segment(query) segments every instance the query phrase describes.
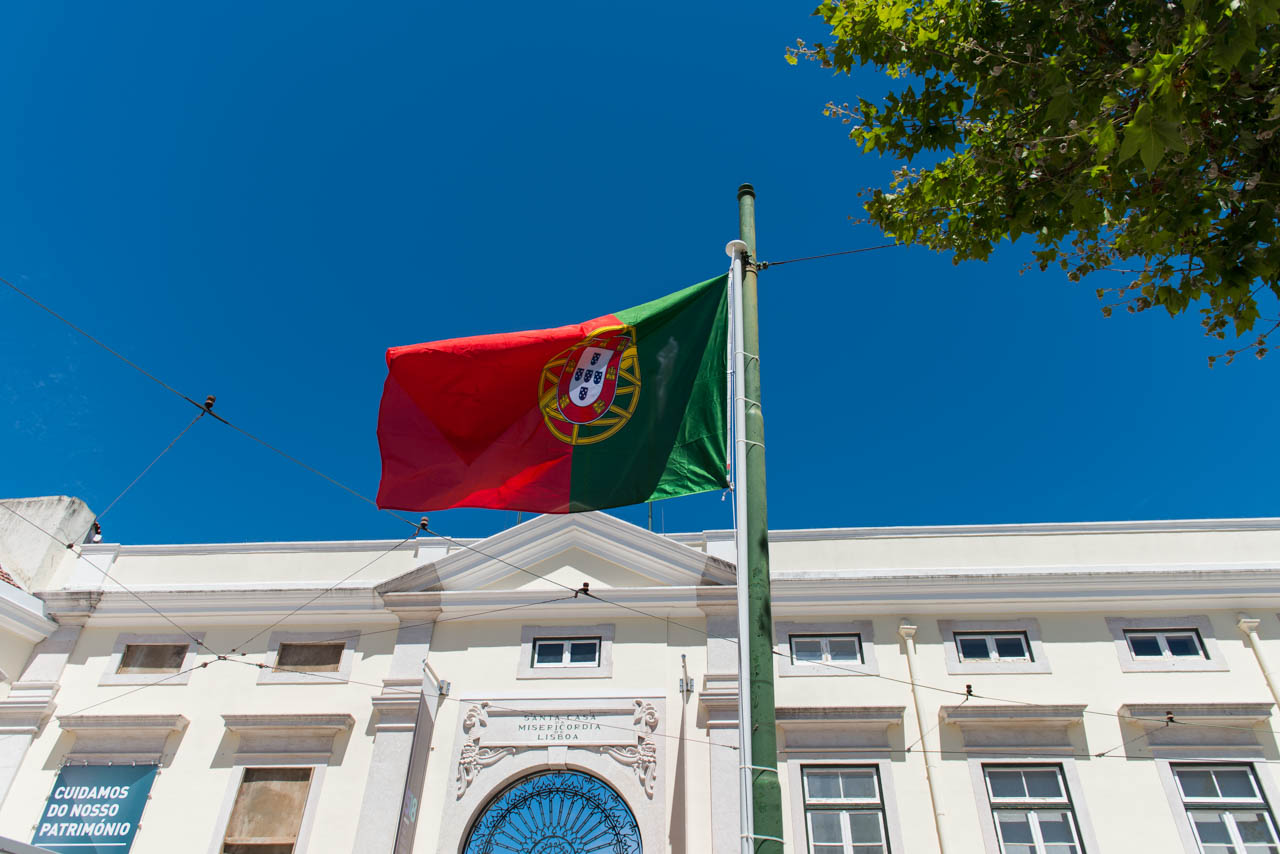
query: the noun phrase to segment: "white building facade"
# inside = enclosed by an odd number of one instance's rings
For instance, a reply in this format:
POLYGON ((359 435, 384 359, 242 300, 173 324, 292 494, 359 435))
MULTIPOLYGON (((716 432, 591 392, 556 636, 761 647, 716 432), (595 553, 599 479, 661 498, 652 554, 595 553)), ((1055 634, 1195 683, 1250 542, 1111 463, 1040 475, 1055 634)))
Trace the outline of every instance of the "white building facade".
MULTIPOLYGON (((36 590, 0 584, 0 838, 79 838, 73 780, 100 780, 105 811, 108 775, 145 777, 150 788, 121 852, 367 852, 576 854, 581 851, 738 854, 735 570, 731 532, 658 535, 602 514, 538 517, 487 539, 143 546, 96 543, 47 567, 36 590)), ((788 852, 823 854, 1098 854, 1117 851, 1222 854, 1277 854, 1280 760, 1273 659, 1280 656, 1280 519, 778 531, 771 535, 779 760, 788 852)))

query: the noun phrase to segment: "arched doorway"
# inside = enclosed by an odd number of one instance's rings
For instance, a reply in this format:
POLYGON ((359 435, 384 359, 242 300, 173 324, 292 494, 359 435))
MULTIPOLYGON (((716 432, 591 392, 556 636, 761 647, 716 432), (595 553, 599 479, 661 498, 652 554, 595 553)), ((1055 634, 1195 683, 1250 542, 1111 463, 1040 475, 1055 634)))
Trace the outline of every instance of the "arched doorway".
POLYGON ((474 825, 462 849, 462 854, 643 854, 640 832, 630 808, 614 790, 597 778, 574 771, 555 771, 540 773, 520 779, 491 799, 474 825))

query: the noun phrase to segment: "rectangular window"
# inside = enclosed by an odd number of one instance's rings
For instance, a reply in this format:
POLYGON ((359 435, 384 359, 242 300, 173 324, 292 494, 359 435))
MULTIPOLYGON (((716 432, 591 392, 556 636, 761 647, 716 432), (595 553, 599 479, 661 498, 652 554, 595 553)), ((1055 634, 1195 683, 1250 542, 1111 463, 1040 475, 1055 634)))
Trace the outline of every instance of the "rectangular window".
POLYGON ((984 765, 983 770, 1002 854, 1081 854, 1082 850, 1074 813, 1065 785, 1061 766, 1010 766, 984 765))
POLYGON ((1125 631, 1125 637, 1132 655, 1134 659, 1188 660, 1192 659, 1203 660, 1208 658, 1204 645, 1198 631, 1194 629, 1171 629, 1147 631, 1125 631))
POLYGON ((180 671, 189 647, 187 644, 162 644, 132 643, 126 644, 121 656, 120 664, 116 672, 120 674, 155 674, 176 673, 180 671))
POLYGON ((852 664, 863 664, 860 634, 827 635, 799 635, 793 634, 789 636, 792 662, 801 664, 826 662, 852 664))
POLYGON ((957 632, 954 635, 960 661, 1031 661, 1032 657, 1026 632, 999 633, 957 632))
POLYGON ((345 643, 280 643, 277 654, 276 667, 293 671, 312 672, 336 672, 340 670, 341 660, 345 647, 345 643))
POLYGON ((873 766, 815 766, 802 769, 806 821, 809 843, 808 854, 889 854, 879 771, 873 766))
POLYGON ((1234 765, 1187 764, 1172 766, 1182 800, 1200 850, 1204 854, 1280 854, 1280 845, 1273 817, 1251 766, 1246 764, 1234 765))
POLYGON ((600 662, 601 638, 553 638, 535 639, 533 643, 533 655, 532 666, 537 668, 554 667, 598 667, 600 662))
POLYGON ((291 854, 295 849, 311 784, 312 768, 246 768, 244 773, 228 823, 222 850, 223 854, 291 854))

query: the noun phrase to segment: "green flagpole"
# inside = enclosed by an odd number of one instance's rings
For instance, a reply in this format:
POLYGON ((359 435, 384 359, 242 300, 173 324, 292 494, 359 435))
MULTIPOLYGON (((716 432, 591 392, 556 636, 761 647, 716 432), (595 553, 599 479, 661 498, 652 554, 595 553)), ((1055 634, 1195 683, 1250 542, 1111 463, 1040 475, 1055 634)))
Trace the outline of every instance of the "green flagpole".
POLYGON ((744 366, 745 425, 740 427, 746 446, 745 482, 747 511, 745 520, 739 518, 738 525, 745 525, 747 543, 748 637, 739 640, 749 644, 750 693, 752 801, 754 849, 758 854, 782 854, 783 830, 781 796, 777 770, 776 718, 773 673, 773 630, 770 586, 763 417, 761 405, 755 215, 755 191, 751 184, 742 184, 738 191, 740 235, 748 250, 741 281, 744 366))

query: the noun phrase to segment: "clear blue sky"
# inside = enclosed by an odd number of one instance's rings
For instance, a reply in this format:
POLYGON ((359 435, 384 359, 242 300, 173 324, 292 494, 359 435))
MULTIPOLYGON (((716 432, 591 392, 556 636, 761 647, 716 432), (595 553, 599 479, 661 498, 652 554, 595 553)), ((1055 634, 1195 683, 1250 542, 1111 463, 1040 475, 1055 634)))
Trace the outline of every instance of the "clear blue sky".
MULTIPOLYGON (((869 72, 853 80, 783 63, 785 44, 823 35, 805 4, 445 4, 441 3, 9 4, 0 15, 0 195, 0 272, 194 397, 217 394, 219 412, 365 493, 375 492, 380 467, 374 429, 387 345, 581 321, 719 274, 737 228, 735 190, 742 180, 757 185, 760 256, 772 261, 884 242, 874 228, 850 225, 860 187, 885 183, 896 162, 859 154, 821 104, 884 93, 886 83, 869 72)), ((771 527, 976 523, 1276 515, 1277 357, 1208 370, 1205 357, 1222 349, 1199 336, 1196 318, 1100 316, 1092 284, 1071 286, 1060 274, 1019 273, 1026 246, 1010 246, 989 263, 958 266, 923 250, 899 249, 770 269, 761 277, 764 387, 771 527)), ((192 417, 190 409, 23 301, 0 289, 0 495, 75 494, 101 510, 192 417)), ((206 418, 104 520, 106 540, 130 543, 400 537, 404 526, 206 418)), ((660 502, 654 517, 669 531, 728 527, 728 503, 712 495, 660 502)), ((432 515, 443 533, 481 536, 512 524, 514 513, 463 510, 432 515)), ((619 513, 643 524, 643 507, 619 513)))

